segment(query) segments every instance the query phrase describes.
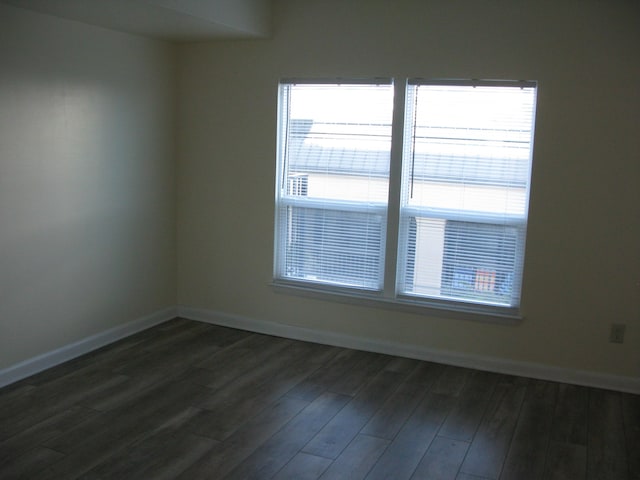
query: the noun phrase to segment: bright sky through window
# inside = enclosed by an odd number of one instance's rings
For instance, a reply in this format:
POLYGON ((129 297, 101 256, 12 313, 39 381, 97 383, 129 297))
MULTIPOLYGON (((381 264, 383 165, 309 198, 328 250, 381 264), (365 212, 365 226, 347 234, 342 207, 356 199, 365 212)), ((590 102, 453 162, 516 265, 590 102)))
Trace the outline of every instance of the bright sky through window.
POLYGON ((389 150, 391 139, 390 131, 391 123, 387 108, 381 111, 380 105, 393 106, 393 89, 391 85, 386 88, 368 89, 358 85, 346 85, 338 90, 329 86, 317 85, 307 85, 302 88, 292 90, 290 118, 294 120, 307 120, 313 122, 306 143, 326 148, 341 148, 351 150, 389 150))

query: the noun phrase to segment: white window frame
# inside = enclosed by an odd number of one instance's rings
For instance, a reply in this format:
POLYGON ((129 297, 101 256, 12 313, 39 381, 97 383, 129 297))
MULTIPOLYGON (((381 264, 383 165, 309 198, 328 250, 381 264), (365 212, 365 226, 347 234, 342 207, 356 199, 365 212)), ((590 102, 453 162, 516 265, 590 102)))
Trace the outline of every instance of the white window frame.
MULTIPOLYGON (((403 294, 399 292, 399 277, 404 274, 402 260, 406 254, 402 241, 401 222, 410 215, 425 214, 425 209, 401 206, 402 190, 406 111, 405 99, 408 85, 422 83, 464 85, 494 85, 532 87, 538 90, 536 81, 506 81, 394 79, 394 97, 388 204, 379 206, 380 213, 386 221, 386 234, 384 264, 384 280, 380 290, 365 290, 345 288, 341 286, 316 284, 286 278, 279 269, 278 256, 282 254, 278 236, 285 234, 277 219, 279 208, 285 204, 300 206, 313 204, 313 199, 284 199, 279 196, 282 174, 282 143, 283 113, 280 109, 283 102, 278 101, 278 135, 276 179, 276 210, 274 256, 274 274, 272 285, 278 292, 330 300, 338 302, 404 311, 435 316, 502 323, 514 323, 523 319, 521 302, 513 306, 505 306, 403 294)), ((430 215, 442 215, 449 219, 507 224, 525 226, 519 230, 522 234, 518 241, 525 243, 530 180, 526 194, 527 203, 524 217, 502 218, 498 222, 494 219, 484 218, 480 215, 463 211, 447 212, 429 211, 430 215)), ((332 83, 349 82, 342 79, 303 80, 297 79, 282 80, 280 84, 301 82, 316 83, 321 82, 332 83)), ((522 266, 518 281, 520 290, 524 267, 522 266)), ((373 83, 375 80, 356 80, 356 82, 373 83)), ((534 102, 533 127, 535 126, 535 106, 534 102)), ((531 170, 532 158, 529 162, 529 179, 531 170)), ((532 133, 531 156, 533 151, 533 137, 532 133)), ((344 201, 339 207, 344 208, 344 201)), ((357 210, 358 205, 352 207, 357 210)))

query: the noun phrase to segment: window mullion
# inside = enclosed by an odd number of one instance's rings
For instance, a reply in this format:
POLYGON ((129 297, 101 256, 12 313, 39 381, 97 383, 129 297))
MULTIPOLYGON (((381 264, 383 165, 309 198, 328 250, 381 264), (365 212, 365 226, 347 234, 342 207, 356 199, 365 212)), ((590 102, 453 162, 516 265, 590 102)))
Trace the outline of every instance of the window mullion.
POLYGON ((399 228, 402 179, 402 166, 405 108, 406 79, 394 82, 394 98, 390 163, 387 218, 384 283, 383 296, 387 298, 394 298, 396 294, 396 287, 398 240, 399 228))
MULTIPOLYGON (((276 174, 275 207, 274 215, 275 235, 276 239, 286 236, 286 224, 280 221, 281 213, 281 204, 282 190, 286 184, 286 155, 288 130, 290 113, 290 89, 289 85, 281 84, 278 91, 278 112, 277 151, 276 174)), ((274 241, 274 264, 273 271, 274 279, 283 276, 284 269, 285 249, 284 242, 274 241)))

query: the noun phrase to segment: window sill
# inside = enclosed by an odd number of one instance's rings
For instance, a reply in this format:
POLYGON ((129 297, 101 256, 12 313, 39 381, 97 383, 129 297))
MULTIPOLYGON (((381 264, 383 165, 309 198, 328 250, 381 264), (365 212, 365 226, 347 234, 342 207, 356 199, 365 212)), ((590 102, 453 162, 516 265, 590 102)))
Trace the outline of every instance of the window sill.
POLYGON ((511 325, 519 324, 524 318, 517 308, 471 304, 456 302, 425 300, 417 300, 407 297, 387 298, 382 296, 381 292, 368 292, 363 290, 329 287, 301 282, 294 282, 279 280, 275 280, 270 284, 276 293, 293 295, 321 300, 373 308, 380 308, 397 311, 428 316, 511 325))

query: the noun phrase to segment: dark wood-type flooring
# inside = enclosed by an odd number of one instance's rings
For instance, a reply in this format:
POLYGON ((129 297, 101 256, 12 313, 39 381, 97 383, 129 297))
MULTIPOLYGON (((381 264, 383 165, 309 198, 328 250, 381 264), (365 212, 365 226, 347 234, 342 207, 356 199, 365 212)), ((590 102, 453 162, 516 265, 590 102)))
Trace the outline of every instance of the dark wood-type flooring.
POLYGON ((175 319, 0 390, 0 479, 242 479, 453 479, 462 480, 495 479, 604 479, 611 480, 640 479, 640 396, 485 372, 378 354, 289 340, 179 319, 175 319))

